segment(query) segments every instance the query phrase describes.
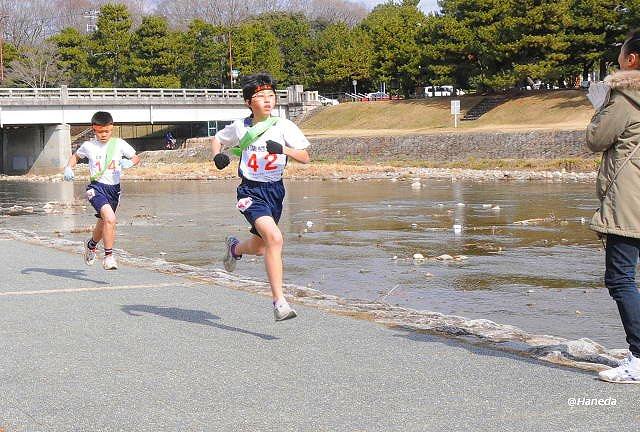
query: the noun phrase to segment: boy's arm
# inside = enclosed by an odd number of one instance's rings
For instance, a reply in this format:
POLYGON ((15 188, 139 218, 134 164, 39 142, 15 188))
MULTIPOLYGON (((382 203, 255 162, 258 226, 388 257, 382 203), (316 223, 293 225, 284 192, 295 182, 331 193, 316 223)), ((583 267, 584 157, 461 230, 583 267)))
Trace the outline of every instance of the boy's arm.
POLYGON ((120 159, 120 167, 123 169, 127 169, 139 164, 141 160, 139 156, 136 154, 136 150, 129 144, 125 140, 120 140, 120 151, 122 156, 127 159, 120 159))
POLYGON ((310 162, 310 157, 306 149, 297 149, 290 147, 284 146, 277 142, 269 139, 266 143, 267 151, 271 154, 284 154, 292 158, 301 163, 306 164, 310 162))
POLYGON ((221 153, 222 144, 220 140, 215 136, 214 137, 211 145, 212 153, 214 156, 213 160, 215 165, 217 169, 221 170, 230 164, 230 160, 227 154, 221 153))
POLYGON ((283 132, 282 138, 283 138, 285 144, 269 140, 267 143, 267 150, 269 153, 280 154, 284 154, 301 163, 306 164, 310 162, 310 156, 306 149, 309 146, 309 142, 300 129, 291 121, 285 119, 280 122, 283 132))
POLYGON ((214 156, 220 153, 222 146, 222 144, 219 139, 215 136, 214 135, 211 146, 212 152, 212 153, 214 156))
POLYGON ((292 158, 301 163, 306 164, 310 162, 310 156, 306 149, 296 149, 284 146, 283 149, 283 154, 284 154, 292 158))
POLYGON ((69 181, 70 181, 74 180, 74 176, 73 169, 76 165, 78 161, 78 156, 74 152, 70 157, 64 169, 64 177, 63 175, 64 180, 69 181))
POLYGON ((67 167, 72 168, 73 168, 76 166, 79 159, 75 152, 70 157, 65 168, 67 167))

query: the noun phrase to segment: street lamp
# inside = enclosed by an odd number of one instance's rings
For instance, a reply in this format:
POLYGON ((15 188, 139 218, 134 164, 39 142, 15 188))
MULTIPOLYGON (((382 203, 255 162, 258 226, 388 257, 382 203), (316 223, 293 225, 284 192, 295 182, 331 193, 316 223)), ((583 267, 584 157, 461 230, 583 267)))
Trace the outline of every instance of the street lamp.
POLYGON ((359 82, 355 79, 354 78, 352 82, 354 89, 354 95, 357 95, 357 84, 359 82))
POLYGON ((231 78, 232 87, 233 89, 233 85, 237 82, 236 81, 239 75, 239 70, 235 69, 232 69, 231 74, 231 78))

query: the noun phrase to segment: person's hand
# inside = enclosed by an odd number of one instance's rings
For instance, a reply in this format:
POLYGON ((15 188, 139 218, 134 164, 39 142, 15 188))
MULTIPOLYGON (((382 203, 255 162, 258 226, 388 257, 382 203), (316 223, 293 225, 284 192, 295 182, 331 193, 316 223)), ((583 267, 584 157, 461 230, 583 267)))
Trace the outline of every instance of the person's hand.
POLYGON ((64 169, 64 180, 67 181, 73 181, 75 176, 72 168, 68 166, 67 165, 64 169))
POLYGON ((266 143, 267 145, 266 147, 269 154, 283 154, 283 145, 277 142, 270 140, 269 139, 266 143))
POLYGON ((230 164, 230 160, 228 156, 223 153, 219 153, 214 156, 213 160, 215 165, 217 169, 221 170, 228 166, 230 164))
POLYGON ((120 165, 121 169, 126 169, 130 168, 134 165, 133 161, 132 161, 128 159, 121 159, 120 161, 120 165))
POLYGON ((602 82, 595 82, 590 84, 588 92, 587 97, 594 107, 597 112, 600 108, 607 103, 610 95, 610 87, 606 83, 602 82))

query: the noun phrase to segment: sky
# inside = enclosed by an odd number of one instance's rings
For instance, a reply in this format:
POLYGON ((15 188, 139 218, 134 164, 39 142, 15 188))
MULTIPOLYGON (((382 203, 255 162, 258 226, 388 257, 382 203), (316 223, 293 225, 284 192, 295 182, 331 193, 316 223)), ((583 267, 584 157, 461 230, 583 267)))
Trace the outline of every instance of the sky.
MULTIPOLYGON (((431 12, 438 11, 437 0, 421 0, 419 5, 421 9, 425 12, 431 12)), ((387 2, 385 0, 361 0, 359 1, 369 7, 373 7, 376 5, 387 2)))

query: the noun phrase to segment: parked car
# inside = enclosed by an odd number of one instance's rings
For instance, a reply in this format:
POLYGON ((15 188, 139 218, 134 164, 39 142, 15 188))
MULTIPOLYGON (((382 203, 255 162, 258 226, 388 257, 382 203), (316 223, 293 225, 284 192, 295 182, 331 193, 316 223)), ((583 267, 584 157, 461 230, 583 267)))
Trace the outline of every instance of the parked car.
POLYGON ((318 95, 319 99, 322 105, 327 106, 339 105, 339 101, 336 99, 329 98, 321 95, 318 95))
POLYGON ((463 95, 466 93, 459 89, 454 89, 454 87, 450 85, 444 85, 440 86, 429 86, 425 87, 425 97, 443 97, 455 95, 463 95), (434 87, 435 89, 435 95, 434 92, 434 87))
POLYGON ((382 92, 372 92, 374 93, 370 93, 366 94, 366 97, 371 100, 385 100, 389 99, 389 94, 382 92))

